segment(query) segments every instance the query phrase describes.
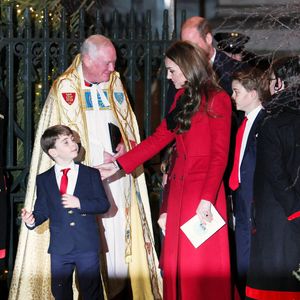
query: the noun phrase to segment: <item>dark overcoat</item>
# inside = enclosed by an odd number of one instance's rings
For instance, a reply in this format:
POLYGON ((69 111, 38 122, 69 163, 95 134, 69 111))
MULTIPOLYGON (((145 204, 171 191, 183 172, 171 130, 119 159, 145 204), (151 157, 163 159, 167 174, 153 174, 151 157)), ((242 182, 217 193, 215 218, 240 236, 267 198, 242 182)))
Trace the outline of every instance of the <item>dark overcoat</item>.
POLYGON ((300 299, 300 283, 292 273, 299 269, 300 257, 300 181, 299 175, 300 165, 300 113, 299 106, 295 100, 287 97, 287 93, 285 92, 281 95, 286 105, 276 108, 276 112, 267 117, 262 125, 258 138, 256 167, 254 177, 254 229, 252 237, 250 259, 246 295, 251 299, 300 299))

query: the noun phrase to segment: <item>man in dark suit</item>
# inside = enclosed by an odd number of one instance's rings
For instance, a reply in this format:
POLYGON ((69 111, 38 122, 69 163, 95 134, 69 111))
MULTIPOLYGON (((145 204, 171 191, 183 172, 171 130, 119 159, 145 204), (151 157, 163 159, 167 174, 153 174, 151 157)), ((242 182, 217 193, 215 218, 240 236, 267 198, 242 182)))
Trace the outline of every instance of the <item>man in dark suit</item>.
POLYGON ((99 256, 99 234, 96 214, 106 213, 110 206, 98 170, 81 164, 75 164, 74 160, 78 154, 78 146, 74 139, 72 130, 68 127, 63 125, 56 125, 47 129, 41 137, 41 148, 57 163, 52 168, 37 176, 37 197, 33 212, 29 212, 23 207, 22 212, 22 218, 28 228, 33 229, 49 219, 50 223, 50 243, 48 251, 51 256, 51 287, 52 293, 56 300, 73 300, 72 281, 72 275, 76 266, 80 291, 84 300, 91 300, 104 299, 101 284, 99 256))
POLYGON ((233 191, 235 207, 234 211, 235 219, 235 241, 236 253, 237 279, 237 285, 241 299, 245 299, 246 276, 248 268, 250 252, 251 228, 251 211, 253 199, 253 180, 256 161, 256 139, 261 124, 265 116, 265 112, 261 104, 262 100, 266 98, 268 89, 263 79, 263 73, 257 69, 252 68, 248 70, 244 70, 233 74, 233 80, 232 84, 233 92, 232 99, 235 101, 237 109, 245 112, 245 117, 237 132, 234 158, 234 162, 229 181, 229 186, 233 191))

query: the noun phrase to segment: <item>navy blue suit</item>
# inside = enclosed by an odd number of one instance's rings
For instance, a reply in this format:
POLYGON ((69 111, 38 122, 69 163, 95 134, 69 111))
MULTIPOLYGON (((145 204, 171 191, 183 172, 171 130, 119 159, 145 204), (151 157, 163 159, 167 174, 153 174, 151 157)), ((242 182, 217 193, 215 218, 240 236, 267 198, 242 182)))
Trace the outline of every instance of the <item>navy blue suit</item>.
POLYGON ((98 225, 96 219, 96 214, 104 213, 109 209, 110 205, 103 187, 99 172, 96 169, 79 164, 78 176, 73 196, 79 197, 81 209, 76 209, 64 208, 61 203, 61 197, 56 179, 54 167, 43 173, 37 176, 37 197, 34 208, 35 227, 49 219, 50 237, 50 242, 48 251, 51 255, 51 260, 52 292, 56 299, 72 299, 72 274, 76 265, 79 282, 80 290, 84 299, 102 299, 103 297, 101 285, 99 259, 99 249, 100 245, 98 225))
POLYGON ((241 181, 238 189, 234 192, 235 206, 234 212, 236 220, 235 235, 237 265, 238 281, 238 287, 242 298, 244 297, 246 281, 246 277, 249 263, 250 251, 251 230, 252 226, 251 219, 252 215, 253 193, 253 181, 256 162, 256 140, 260 126, 266 114, 264 110, 261 110, 256 117, 253 123, 249 133, 243 157, 240 167, 240 179, 241 181))

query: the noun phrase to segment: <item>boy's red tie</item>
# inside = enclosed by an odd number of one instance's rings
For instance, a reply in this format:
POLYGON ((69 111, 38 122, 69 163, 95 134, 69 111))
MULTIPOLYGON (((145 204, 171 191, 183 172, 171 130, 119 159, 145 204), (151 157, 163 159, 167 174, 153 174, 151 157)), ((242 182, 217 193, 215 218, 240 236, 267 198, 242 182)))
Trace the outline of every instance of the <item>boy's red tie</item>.
POLYGON ((242 141, 243 136, 247 121, 248 120, 247 117, 245 117, 241 125, 238 129, 236 137, 236 141, 234 157, 234 162, 231 174, 230 175, 229 182, 229 186, 233 191, 237 189, 239 186, 239 179, 238 175, 239 171, 239 160, 242 141))
POLYGON ((61 178, 60 189, 60 191, 61 195, 65 194, 67 191, 68 182, 68 178, 67 174, 70 169, 71 168, 65 168, 67 169, 63 169, 60 171, 64 173, 63 174, 61 178))

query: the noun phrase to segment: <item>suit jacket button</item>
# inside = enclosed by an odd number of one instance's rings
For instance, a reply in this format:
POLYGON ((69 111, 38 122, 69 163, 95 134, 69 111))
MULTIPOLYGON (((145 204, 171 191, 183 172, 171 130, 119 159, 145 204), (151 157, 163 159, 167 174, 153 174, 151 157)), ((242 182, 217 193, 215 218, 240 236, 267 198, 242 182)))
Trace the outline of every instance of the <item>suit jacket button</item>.
POLYGON ((70 225, 71 226, 75 226, 75 222, 71 222, 70 225))
POLYGON ((74 213, 73 210, 68 210, 68 214, 70 214, 70 215, 74 213))

